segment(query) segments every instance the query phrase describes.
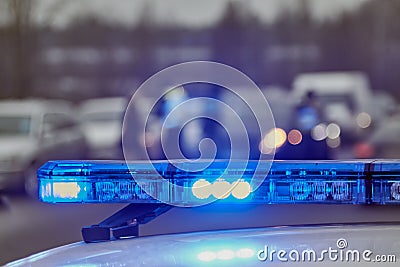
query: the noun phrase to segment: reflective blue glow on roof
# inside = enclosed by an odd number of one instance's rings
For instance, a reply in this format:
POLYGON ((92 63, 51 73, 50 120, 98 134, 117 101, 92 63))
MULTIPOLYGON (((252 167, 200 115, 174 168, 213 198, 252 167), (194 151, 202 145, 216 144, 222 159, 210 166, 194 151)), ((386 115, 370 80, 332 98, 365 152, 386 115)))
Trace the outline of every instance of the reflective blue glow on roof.
POLYGON ((205 266, 214 266, 228 264, 230 265, 234 263, 241 267, 243 263, 248 263, 249 259, 256 259, 256 253, 257 249, 252 242, 247 242, 247 244, 234 242, 234 240, 222 241, 210 240, 209 244, 202 244, 201 246, 197 246, 186 256, 196 259, 205 266))
POLYGON ((89 245, 82 242, 61 247, 54 249, 13 262, 8 266, 156 266, 169 267, 186 266, 195 267, 216 266, 221 267, 290 266, 302 267, 321 266, 397 266, 400 255, 399 243, 400 225, 395 223, 391 224, 384 224, 380 223, 375 225, 368 224, 315 226, 285 227, 272 227, 260 229, 229 230, 168 235, 160 235, 106 242, 93 243, 89 245), (318 255, 330 247, 334 250, 338 250, 337 241, 343 237, 347 240, 348 247, 342 250, 343 252, 368 249, 373 251, 373 255, 395 255, 397 262, 389 262, 377 264, 353 261, 347 261, 345 257, 333 261, 329 259, 329 255, 325 254, 324 261, 316 262, 291 260, 288 255, 292 249, 301 253, 307 249, 315 251, 318 255), (287 251, 287 261, 278 260, 277 253, 263 261, 258 259, 260 249, 265 255, 267 245, 269 252, 282 250, 287 251), (234 257, 228 260, 217 259, 217 255, 233 255, 227 250, 234 252, 234 257))
POLYGON ((145 203, 164 202, 188 205, 195 203, 209 203, 209 199, 227 203, 271 204, 278 203, 325 203, 348 204, 400 204, 400 161, 274 161, 269 171, 257 174, 265 179, 257 190, 252 189, 251 182, 257 162, 248 161, 246 169, 235 169, 235 165, 228 167, 228 161, 213 161, 205 170, 190 172, 190 164, 186 162, 176 162, 172 164, 165 161, 127 163, 123 161, 51 161, 42 166, 38 171, 40 199, 45 202, 62 202, 107 203, 117 202, 128 203, 145 203), (190 190, 172 190, 170 183, 179 185, 190 190), (146 188, 139 186, 135 180, 139 179, 146 188), (152 197, 146 192, 151 192, 152 197))

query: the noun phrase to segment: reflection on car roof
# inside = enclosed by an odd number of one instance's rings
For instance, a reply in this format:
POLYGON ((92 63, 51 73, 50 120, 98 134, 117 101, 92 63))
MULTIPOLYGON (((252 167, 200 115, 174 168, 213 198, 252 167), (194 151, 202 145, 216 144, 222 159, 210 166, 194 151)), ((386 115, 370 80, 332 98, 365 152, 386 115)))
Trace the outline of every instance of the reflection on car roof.
MULTIPOLYGON (((363 251, 369 249, 375 254, 393 254, 397 259, 400 255, 400 244, 397 239, 400 234, 400 225, 385 224, 377 225, 359 225, 339 225, 288 227, 275 227, 260 229, 234 230, 143 237, 116 241, 87 244, 81 242, 46 251, 12 263, 7 266, 20 266, 24 265, 37 266, 211 266, 267 266, 277 266, 288 264, 275 258, 260 259, 265 256, 262 251, 266 249, 296 251, 314 250, 319 257, 319 252, 329 248, 346 251, 358 250, 363 251), (382 247, 386 251, 381 251, 382 247)), ((351 261, 341 262, 331 261, 326 257, 322 263, 325 266, 364 266, 365 262, 351 261)), ((315 262, 305 261, 295 262, 296 266, 319 266, 322 262, 315 262)), ((395 263, 382 264, 382 266, 388 266, 395 263)))

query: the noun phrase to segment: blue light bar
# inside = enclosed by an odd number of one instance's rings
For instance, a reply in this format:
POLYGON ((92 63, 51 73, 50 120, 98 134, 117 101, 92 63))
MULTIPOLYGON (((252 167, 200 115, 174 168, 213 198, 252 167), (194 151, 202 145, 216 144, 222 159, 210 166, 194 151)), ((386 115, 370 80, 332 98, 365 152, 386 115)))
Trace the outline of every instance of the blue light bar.
MULTIPOLYGON (((261 177, 263 181, 257 189, 253 191, 251 179, 254 177, 257 164, 263 166, 263 162, 249 161, 244 169, 226 161, 212 161, 205 170, 198 171, 197 163, 157 161, 151 162, 99 161, 49 161, 38 170, 39 188, 40 199, 45 202, 120 203, 157 203, 162 202, 180 205, 187 205, 208 203, 212 200, 217 200, 224 203, 240 203, 263 204, 287 203, 380 204, 400 204, 400 161, 373 161, 274 161, 269 171, 267 167, 264 172, 257 171, 257 177, 261 177), (189 190, 178 190, 170 184, 179 185, 189 190), (191 168, 196 171, 191 172, 191 168)), ((266 167, 270 162, 264 162, 266 167)))

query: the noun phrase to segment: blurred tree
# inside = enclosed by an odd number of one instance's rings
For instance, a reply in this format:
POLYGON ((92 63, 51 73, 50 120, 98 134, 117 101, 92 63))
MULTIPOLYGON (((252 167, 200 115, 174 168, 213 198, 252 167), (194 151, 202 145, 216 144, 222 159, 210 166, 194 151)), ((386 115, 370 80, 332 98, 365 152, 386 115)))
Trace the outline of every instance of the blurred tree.
MULTIPOLYGON (((295 1, 297 8, 285 7, 273 22, 263 25, 243 1, 232 1, 227 3, 225 12, 217 23, 201 29, 196 29, 180 24, 157 24, 154 18, 152 2, 145 2, 137 25, 129 27, 113 24, 100 20, 92 15, 73 19, 66 29, 57 29, 46 26, 46 22, 38 28, 31 19, 37 0, 5 0, 0 3, 0 8, 9 12, 9 24, 0 28, 0 38, 5 39, 0 46, 6 52, 0 65, 0 83, 5 87, 13 88, 12 94, 17 97, 25 97, 33 94, 31 87, 44 87, 38 91, 43 97, 51 94, 44 94, 48 84, 57 84, 57 78, 80 76, 85 83, 79 83, 78 91, 85 96, 115 95, 120 85, 112 85, 116 81, 129 81, 128 86, 142 82, 155 72, 171 64, 177 63, 184 58, 191 59, 190 50, 185 48, 198 47, 212 50, 213 60, 231 65, 243 71, 259 84, 277 84, 289 87, 295 75, 299 72, 333 70, 359 70, 367 72, 375 88, 381 88, 392 92, 400 97, 400 83, 398 79, 400 66, 400 0, 367 0, 360 8, 349 11, 329 20, 321 21, 314 20, 310 11, 310 0, 295 1), (85 53, 85 51, 93 52, 101 55, 97 63, 82 64, 82 60, 71 59, 64 56, 70 53, 85 53), (56 64, 47 61, 52 48, 63 54, 64 61, 56 64), (86 85, 97 92, 88 94, 80 88, 86 85), (38 79, 43 79, 41 84, 35 84, 38 79), (71 47, 77 48, 65 53, 71 47), (52 79, 53 83, 44 82, 52 79), (176 52, 183 48, 180 54, 176 52)), ((54 19, 67 1, 58 0, 53 2, 44 15, 47 24, 54 19)), ((0 94, 3 98, 7 94, 2 90, 0 94)), ((203 60, 208 58, 192 58, 203 60)))
POLYGON ((217 61, 238 67, 240 66, 240 56, 244 41, 244 32, 243 13, 241 9, 241 4, 238 2, 229 2, 227 6, 224 14, 215 27, 213 37, 214 53, 214 57, 217 61))
POLYGON ((139 78, 140 82, 143 82, 158 70, 156 64, 155 59, 155 55, 157 48, 157 44, 159 44, 157 37, 157 27, 154 22, 154 17, 152 12, 153 8, 152 7, 151 2, 146 2, 141 13, 141 16, 137 25, 132 32, 132 45, 135 52, 136 57, 135 63, 133 69, 134 75, 139 78))
POLYGON ((400 1, 396 0, 385 0, 381 1, 373 0, 365 3, 355 15, 354 20, 361 26, 362 25, 365 33, 364 38, 361 38, 364 47, 367 46, 369 55, 369 66, 368 70, 374 87, 376 88, 390 91, 400 99, 400 92, 398 89, 400 85, 399 79, 400 59, 400 16, 398 15, 400 11, 400 1))
POLYGON ((373 88, 386 90, 396 95, 400 98, 399 84, 400 55, 399 51, 400 47, 400 18, 398 15, 400 11, 400 1, 394 0, 386 0, 382 1, 374 0, 370 0, 365 2, 359 9, 343 13, 335 19, 321 23, 316 34, 322 57, 319 66, 319 70, 360 70, 366 72, 370 78, 373 88))
POLYGON ((265 81, 265 77, 267 74, 262 66, 264 66, 264 61, 265 43, 268 38, 266 28, 261 23, 256 15, 251 12, 247 5, 241 2, 235 1, 230 1, 227 5, 225 10, 221 18, 210 32, 211 36, 211 42, 210 46, 213 51, 213 59, 219 62, 230 65, 242 71, 257 82, 265 81))
POLYGON ((313 19, 311 14, 309 1, 305 0, 299 0, 297 3, 297 8, 293 9, 289 9, 288 7, 281 7, 280 11, 276 19, 272 25, 274 37, 278 41, 282 44, 301 44, 308 43, 314 39, 315 25, 316 23, 313 19))
POLYGON ((31 18, 32 8, 35 4, 34 0, 30 1, 20 0, 7 0, 7 3, 10 15, 10 26, 9 43, 10 51, 14 58, 12 65, 13 68, 12 77, 13 82, 11 83, 15 91, 14 96, 18 98, 22 98, 30 95, 30 89, 32 85, 31 73, 33 53, 35 49, 33 40, 34 36, 34 30, 31 23, 31 18))
POLYGON ((358 34, 357 27, 354 22, 351 14, 344 13, 339 16, 337 20, 325 23, 320 29, 319 35, 319 46, 322 54, 321 67, 320 65, 321 70, 353 70, 357 67, 354 61, 355 57, 355 53, 360 53, 364 54, 364 51, 362 47, 358 47, 359 51, 356 50, 354 46, 357 46, 357 38, 358 34))
POLYGON ((316 45, 316 38, 318 34, 316 26, 316 22, 313 18, 310 9, 310 4, 308 0, 301 0, 296 2, 296 8, 292 9, 285 6, 282 6, 276 19, 270 26, 271 43, 269 56, 267 66, 271 75, 269 83, 280 84, 289 87, 295 75, 301 72, 312 71, 318 63, 314 57, 313 50, 316 45))

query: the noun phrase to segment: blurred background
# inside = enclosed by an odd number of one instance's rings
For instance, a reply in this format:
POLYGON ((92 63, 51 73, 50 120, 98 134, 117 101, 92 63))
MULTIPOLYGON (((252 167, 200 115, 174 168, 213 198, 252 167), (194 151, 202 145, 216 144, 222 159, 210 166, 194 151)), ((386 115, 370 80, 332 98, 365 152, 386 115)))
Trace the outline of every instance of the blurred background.
MULTIPOLYGON (((177 88, 165 96, 155 107, 148 123, 145 143, 142 135, 135 136, 135 145, 147 147, 152 159, 165 158, 160 145, 160 128, 167 114, 175 106, 192 97, 209 96, 233 104, 248 128, 251 160, 270 153, 276 147, 276 159, 398 158, 400 153, 400 113, 397 102, 400 98, 400 16, 400 2, 396 0, 341 0, 334 1, 300 0, 201 1, 189 0, 118 1, 2 0, 0 4, 0 113, 0 264, 46 248, 80 239, 79 226, 91 224, 120 207, 113 205, 104 206, 46 205, 35 201, 37 192, 36 169, 49 159, 122 159, 121 138, 122 119, 130 98, 138 86, 156 72, 174 64, 195 60, 211 60, 231 65, 248 75, 262 90, 271 107, 277 128, 262 129, 261 138, 254 132, 251 111, 225 89, 210 85, 192 84, 177 88)), ((201 120, 186 125, 179 140, 185 157, 198 158, 198 141, 206 137, 214 139, 218 147, 217 157, 226 158, 230 149, 226 133, 216 122, 201 120)), ((209 107, 192 107, 209 109, 226 124, 230 123, 229 115, 209 107)), ((143 105, 150 104, 159 93, 157 88, 143 99, 143 105)), ((139 106, 134 108, 138 120, 144 117, 139 106)), ((168 131, 176 132, 175 125, 168 125, 168 131)), ((294 223, 293 218, 287 218, 287 224, 294 223)), ((333 221, 328 215, 326 222, 333 221)))

